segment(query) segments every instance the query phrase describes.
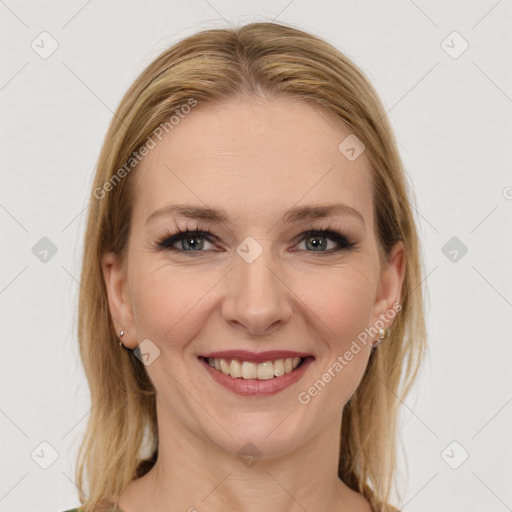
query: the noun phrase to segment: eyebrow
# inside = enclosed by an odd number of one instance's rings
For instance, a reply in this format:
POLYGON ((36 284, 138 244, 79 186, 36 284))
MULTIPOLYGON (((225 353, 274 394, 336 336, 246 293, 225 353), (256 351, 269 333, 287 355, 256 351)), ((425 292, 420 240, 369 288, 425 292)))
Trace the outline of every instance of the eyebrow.
MULTIPOLYGON (((366 227, 364 219, 361 213, 351 206, 341 203, 334 204, 314 205, 292 208, 285 212, 283 218, 283 222, 288 224, 314 220, 339 215, 351 216, 360 220, 364 227, 366 227)), ((146 220, 146 224, 159 217, 166 216, 177 215, 193 219, 221 223, 225 223, 229 222, 229 217, 225 210, 199 206, 188 204, 171 204, 157 210, 150 214, 146 220)))

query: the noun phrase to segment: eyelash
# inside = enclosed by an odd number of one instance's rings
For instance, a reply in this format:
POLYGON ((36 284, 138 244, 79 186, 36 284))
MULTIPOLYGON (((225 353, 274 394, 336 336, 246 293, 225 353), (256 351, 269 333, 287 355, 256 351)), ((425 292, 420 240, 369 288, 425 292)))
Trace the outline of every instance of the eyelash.
MULTIPOLYGON (((184 230, 176 226, 175 231, 171 233, 167 233, 164 237, 157 241, 154 247, 155 251, 168 250, 189 254, 194 257, 200 255, 195 253, 210 252, 208 251, 187 251, 172 246, 177 242, 185 239, 204 238, 211 243, 215 243, 216 237, 207 229, 189 229, 188 227, 184 230)), ((312 251, 304 250, 304 252, 326 254, 332 254, 344 250, 351 250, 355 248, 357 244, 348 240, 346 236, 336 230, 329 225, 325 228, 308 230, 294 238, 295 243, 299 243, 308 238, 317 237, 324 237, 337 243, 339 247, 323 251, 312 251)))

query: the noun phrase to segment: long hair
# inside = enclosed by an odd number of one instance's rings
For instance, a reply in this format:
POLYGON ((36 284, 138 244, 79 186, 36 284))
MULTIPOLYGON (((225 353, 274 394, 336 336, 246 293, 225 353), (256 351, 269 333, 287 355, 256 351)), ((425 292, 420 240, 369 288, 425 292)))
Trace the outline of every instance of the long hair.
POLYGON ((128 483, 151 469, 158 455, 158 438, 155 391, 143 365, 133 353, 121 349, 109 311, 106 288, 101 270, 101 258, 106 252, 115 251, 123 265, 129 231, 134 180, 140 155, 163 126, 168 133, 173 127, 172 117, 191 109, 219 105, 241 94, 270 98, 285 97, 299 98, 321 108, 362 141, 371 164, 372 189, 377 240, 382 262, 396 241, 404 241, 406 265, 401 295, 402 308, 391 327, 389 338, 372 353, 365 373, 357 389, 345 406, 342 421, 338 476, 351 488, 365 496, 376 511, 388 512, 396 509, 389 504, 396 469, 397 419, 400 402, 408 393, 417 375, 426 347, 426 332, 424 316, 421 251, 413 212, 414 194, 407 180, 392 131, 380 100, 366 77, 349 58, 322 39, 292 27, 275 23, 252 23, 237 28, 204 30, 177 43, 157 57, 138 77, 123 98, 109 126, 98 161, 89 203, 79 301, 78 334, 80 352, 91 393, 91 409, 85 434, 79 451, 76 479, 84 512, 97 512, 110 505, 112 496, 120 494, 128 483))

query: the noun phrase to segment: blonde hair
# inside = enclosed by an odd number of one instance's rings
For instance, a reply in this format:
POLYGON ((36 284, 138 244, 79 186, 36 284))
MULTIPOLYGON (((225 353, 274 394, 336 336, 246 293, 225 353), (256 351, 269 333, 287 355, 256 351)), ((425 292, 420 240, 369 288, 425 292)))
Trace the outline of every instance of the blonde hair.
POLYGON ((282 97, 300 98, 322 108, 362 141, 371 163, 376 234, 382 259, 400 239, 405 245, 406 267, 401 296, 402 308, 391 328, 389 337, 371 356, 365 373, 356 391, 345 406, 342 423, 338 475, 348 486, 365 496, 376 511, 388 512, 396 509, 388 504, 395 474, 398 405, 408 393, 417 374, 427 344, 423 305, 420 247, 412 209, 413 192, 409 189, 392 130, 377 94, 363 74, 346 56, 322 39, 292 27, 274 23, 252 23, 238 28, 205 30, 180 41, 156 58, 139 76, 124 96, 112 120, 100 154, 89 204, 79 301, 78 336, 81 356, 90 388, 92 406, 85 435, 79 453, 76 477, 84 512, 103 511, 131 480, 146 474, 156 461, 158 447, 155 390, 138 358, 121 348, 110 314, 100 258, 111 250, 124 262, 133 196, 132 174, 136 174, 139 152, 165 123, 170 131, 169 118, 193 100, 199 107, 222 103, 245 93, 267 98, 282 97))

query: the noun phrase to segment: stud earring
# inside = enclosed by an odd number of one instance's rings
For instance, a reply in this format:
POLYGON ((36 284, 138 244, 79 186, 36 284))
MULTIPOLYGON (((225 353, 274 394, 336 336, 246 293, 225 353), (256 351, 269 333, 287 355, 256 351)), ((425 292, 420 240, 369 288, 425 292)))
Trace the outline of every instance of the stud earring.
POLYGON ((388 330, 381 328, 379 330, 379 340, 376 342, 372 344, 372 348, 374 348, 376 347, 385 340, 388 334, 388 330))

